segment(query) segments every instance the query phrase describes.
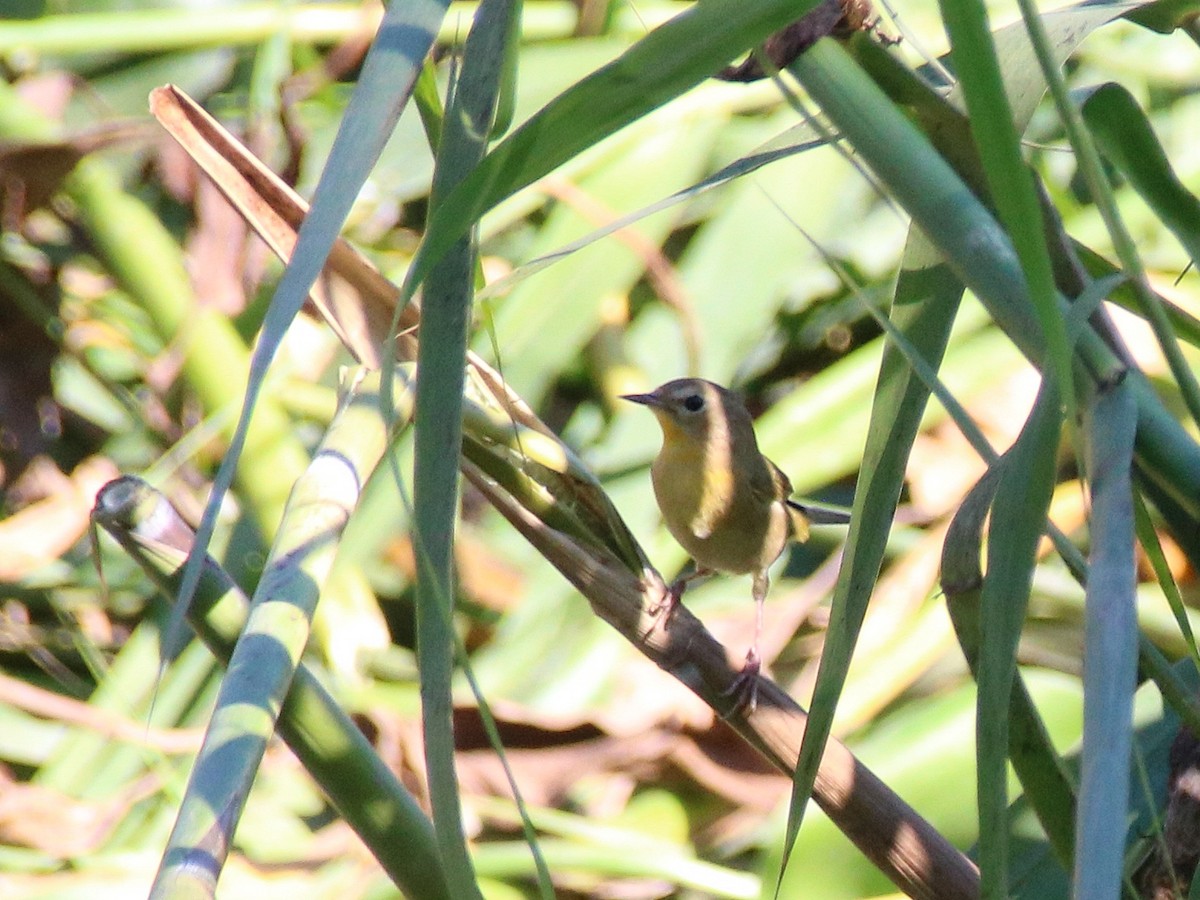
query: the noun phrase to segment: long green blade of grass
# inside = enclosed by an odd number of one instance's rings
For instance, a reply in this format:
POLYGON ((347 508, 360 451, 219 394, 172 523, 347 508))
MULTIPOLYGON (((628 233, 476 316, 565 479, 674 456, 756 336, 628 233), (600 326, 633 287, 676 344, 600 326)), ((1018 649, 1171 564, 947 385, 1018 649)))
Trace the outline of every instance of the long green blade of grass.
POLYGON ((1144 502, 1140 495, 1135 497, 1135 524, 1139 541, 1165 595, 1181 634, 1187 645, 1188 652, 1197 670, 1200 671, 1200 655, 1197 651, 1195 636, 1188 615, 1188 611, 1178 585, 1164 554, 1161 540, 1144 502))
POLYGON ((807 124, 795 127, 765 143, 754 151, 725 166, 696 183, 630 213, 623 215, 585 235, 525 263, 479 292, 478 299, 501 297, 528 278, 609 236, 656 213, 690 202, 704 193, 736 179, 750 174, 767 165, 825 145, 825 138, 817 136, 807 124))
MULTIPOLYGON (((1021 676, 1018 672, 1014 679, 1010 697, 1007 752, 1025 791, 1025 798, 1035 813, 1059 862, 1065 868, 1070 866, 1074 851, 1075 793, 1073 784, 1050 740, 1045 726, 1021 676)), ((980 624, 981 589, 984 581, 981 560, 984 529, 1000 479, 1001 465, 993 465, 962 502, 947 533, 942 553, 942 583, 955 630, 972 673, 978 678, 980 651, 983 641, 980 624)))
MULTIPOLYGON (((855 79, 862 72, 830 41, 821 41, 795 62, 792 68, 811 95, 907 208, 927 200, 938 209, 937 216, 959 240, 980 242, 998 230, 995 223, 945 161, 915 131, 871 81, 855 79)), ((844 683, 859 624, 882 557, 886 528, 881 528, 885 517, 890 519, 907 453, 907 447, 892 463, 901 474, 879 479, 869 474, 870 486, 879 485, 878 511, 866 522, 867 485, 859 485, 847 554, 835 593, 833 612, 801 754, 795 774, 788 837, 794 837, 832 724, 838 696, 844 683), (861 529, 871 528, 871 545, 859 545, 861 529)), ((1028 306, 1013 304, 1011 308, 1019 325, 1017 331, 1030 337, 1028 347, 1040 354, 1042 349, 1037 322, 1028 306)), ((912 382, 918 415, 927 394, 898 353, 897 364, 912 382)), ((1008 272, 998 290, 1005 295, 1024 295, 1019 276, 1008 272)), ((925 228, 925 235, 945 255, 938 231, 925 228)), ((951 270, 962 280, 964 272, 953 264, 954 254, 948 254, 951 270)), ((946 284, 956 302, 959 288, 953 278, 946 284)), ((930 251, 918 273, 937 257, 930 251)), ((862 471, 873 474, 877 465, 865 464, 862 471)), ((886 453, 886 441, 881 441, 876 453, 886 453)), ((936 334, 937 323, 930 323, 929 335, 936 334)), ((952 314, 953 304, 943 310, 952 314)))
MULTIPOLYGON (((1012 341, 1036 364, 1043 362, 1045 347, 1015 251, 1000 226, 931 145, 834 41, 822 40, 791 67, 821 107, 946 258, 948 264, 981 300, 1012 341)), ((1187 509, 1200 512, 1200 502, 1191 486, 1200 483, 1200 448, 1165 407, 1140 372, 1130 374, 1137 402, 1139 424, 1137 442, 1139 463, 1187 509)), ((1102 376, 1120 371, 1120 364, 1097 334, 1087 329, 1078 341, 1078 352, 1091 371, 1102 376)))
POLYGON ((546 105, 499 145, 445 199, 432 219, 427 239, 409 273, 407 297, 426 276, 431 266, 491 207, 613 133, 709 77, 730 60, 761 42, 772 32, 813 8, 818 0, 766 0, 751 5, 738 0, 714 0, 694 6, 653 31, 618 58, 577 83, 546 105))
MULTIPOLYGON (((994 219, 917 130, 833 41, 820 41, 792 65, 794 70, 827 115, 946 257, 947 262, 982 301, 1007 335, 1037 365, 1043 364, 1045 348, 1016 252, 994 219)), ((1138 403, 1138 456, 1141 467, 1182 506, 1194 514, 1200 510, 1200 448, 1159 399, 1139 371, 1130 376, 1138 403)), ((1095 333, 1088 329, 1079 339, 1078 352, 1090 371, 1103 377, 1121 370, 1121 365, 1095 333)))
POLYGON ((1032 177, 1022 158, 1019 137, 984 5, 970 0, 942 0, 940 5, 952 47, 951 56, 967 108, 970 126, 999 220, 1014 244, 1046 345, 1047 365, 1062 387, 1060 396, 1073 405, 1071 353, 1057 299, 1049 254, 1046 245, 1043 215, 1032 177))
POLYGON ((1016 653, 1028 601, 1038 543, 1044 529, 1055 478, 1056 451, 1063 419, 1055 381, 1044 380, 1035 407, 1014 447, 1005 456, 992 512, 987 569, 980 598, 980 646, 978 679, 977 734, 978 783, 980 822, 980 862, 982 897, 1008 897, 1007 766, 1010 703, 1016 671, 1016 653))
POLYGON ((1086 592, 1084 670, 1084 723, 1073 896, 1109 900, 1120 896, 1127 823, 1133 694, 1136 687, 1138 631, 1134 601, 1136 574, 1132 475, 1135 422, 1134 400, 1123 382, 1100 392, 1086 419, 1091 504, 1089 574, 1086 592))
MULTIPOLYGON (((863 456, 862 475, 856 489, 851 525, 835 595, 804 745, 808 749, 810 732, 823 730, 822 743, 828 735, 837 698, 848 670, 857 637, 882 561, 903 482, 908 455, 926 407, 929 391, 897 345, 891 341, 886 345, 872 407, 871 423, 863 456)), ((891 319, 913 349, 936 371, 941 360, 962 295, 962 283, 943 263, 938 253, 921 234, 913 230, 894 295, 891 319)), ((794 773, 783 859, 777 884, 781 884, 815 779, 819 757, 802 755, 794 773)))
MULTIPOLYGON (((455 593, 453 550, 459 464, 462 448, 462 416, 467 342, 474 286, 476 249, 472 235, 460 236, 433 268, 425 282, 418 362, 414 480, 414 541, 418 562, 417 597, 417 648, 420 673, 426 767, 438 843, 457 897, 479 897, 463 830, 454 760, 451 685, 454 661, 453 606, 455 593)), ((466 178, 483 156, 491 129, 507 53, 506 40, 515 34, 509 23, 519 8, 510 0, 484 0, 467 40, 459 80, 453 85, 441 131, 430 208, 436 210, 448 193, 466 178)))
POLYGON ((1119 212, 1109 179, 1102 165, 1099 151, 1077 105, 1068 93, 1064 79, 1053 61, 1047 35, 1032 0, 1018 0, 1028 30, 1051 95, 1075 155, 1081 176, 1106 226, 1116 254, 1138 298, 1142 311, 1153 330, 1193 422, 1200 425, 1200 381, 1183 355, 1166 313, 1157 295, 1151 288, 1135 242, 1119 212))

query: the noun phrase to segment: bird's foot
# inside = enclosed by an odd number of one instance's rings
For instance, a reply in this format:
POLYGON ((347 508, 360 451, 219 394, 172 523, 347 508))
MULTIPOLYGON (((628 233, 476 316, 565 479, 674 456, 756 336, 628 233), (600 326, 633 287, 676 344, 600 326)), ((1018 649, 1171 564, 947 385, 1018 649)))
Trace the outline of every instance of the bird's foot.
POLYGON ((651 618, 651 623, 642 638, 644 638, 657 629, 667 627, 671 617, 681 602, 681 598, 687 584, 687 579, 681 577, 666 587, 658 601, 651 607, 647 611, 651 618))
POLYGON ((704 567, 696 567, 689 573, 679 577, 667 587, 657 604, 648 611, 654 621, 652 628, 666 627, 670 618, 680 603, 683 594, 691 582, 708 577, 713 571, 704 567))
POLYGON ((680 602, 687 585, 687 578, 679 578, 670 584, 663 592, 659 600, 648 612, 658 621, 664 621, 670 617, 680 602))
POLYGON ((742 670, 723 694, 732 697, 734 701, 732 706, 721 718, 728 719, 743 713, 748 714, 755 712, 757 704, 757 693, 761 670, 761 662, 756 649, 752 647, 747 654, 742 670))

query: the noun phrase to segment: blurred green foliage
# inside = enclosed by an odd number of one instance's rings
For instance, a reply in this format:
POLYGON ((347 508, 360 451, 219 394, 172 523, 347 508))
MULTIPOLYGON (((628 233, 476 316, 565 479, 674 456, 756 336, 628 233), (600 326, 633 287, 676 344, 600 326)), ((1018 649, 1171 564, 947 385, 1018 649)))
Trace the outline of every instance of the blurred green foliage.
MULTIPOLYGON (((313 194, 379 14, 359 3, 85 3, 10 0, 0 12, 0 462, 0 773, 13 806, 0 814, 0 883, 6 896, 123 896, 144 890, 154 872, 222 673, 210 654, 194 643, 158 677, 158 641, 167 605, 112 542, 99 541, 103 585, 90 559, 86 517, 99 484, 123 471, 144 474, 195 522, 236 420, 253 342, 282 270, 146 115, 148 91, 170 81, 198 100, 304 196, 313 194)), ((777 84, 702 81, 489 208, 478 222, 480 265, 491 288, 476 304, 470 344, 590 465, 654 563, 670 578, 686 560, 661 526, 646 472, 659 435, 616 397, 690 372, 735 386, 760 416, 759 442, 805 496, 851 503, 875 400, 884 340, 867 304, 887 310, 911 230, 908 215, 876 188, 858 153, 820 145, 777 84), (739 177, 704 185, 727 167, 782 148, 778 159, 739 177)), ((457 543, 458 633, 497 722, 560 896, 758 896, 774 886, 790 784, 735 742, 707 708, 597 619, 571 586, 474 491, 464 488, 457 543)), ((973 683, 946 611, 936 568, 947 522, 985 468, 939 403, 931 403, 908 461, 903 494, 833 726, 875 771, 960 848, 978 840, 973 683)), ((384 465, 367 485, 322 600, 308 661, 422 800, 409 482, 384 465)), ((1160 203, 1195 204, 1199 70, 1194 24, 1161 34, 1120 19, 1094 28, 1064 66, 1073 91, 1113 81, 1127 91, 1179 180, 1173 201, 1138 194, 1139 159, 1106 161, 1117 203, 1153 289, 1168 301, 1187 365, 1195 367, 1200 278, 1190 267, 1198 223, 1167 214, 1160 203)), ((224 509, 213 552, 252 591, 289 491, 332 416, 337 370, 349 357, 327 328, 303 314, 289 330, 264 392, 232 502, 224 509)), ((285 749, 269 748, 222 885, 224 895, 391 896, 389 883, 285 749)), ((687 3, 579 3, 602 27, 577 34, 576 3, 525 0, 514 129, 687 3)), ((1017 658, 1055 746, 1064 752, 1082 737, 1083 591, 1057 556, 1044 554, 1035 568, 1017 658)), ((400 284, 427 228, 434 157, 417 111, 409 105, 356 201, 343 234, 400 284)), ((965 297, 937 377, 1001 451, 1016 438, 1038 387, 1036 372, 975 296, 965 297)), ((533 896, 533 866, 466 683, 455 681, 459 768, 477 875, 487 897, 533 896)), ((817 675, 842 533, 823 529, 789 557, 766 609, 773 676, 806 705, 817 675)), ((1052 104, 1036 106, 1021 147, 1067 235, 1112 267, 1117 257, 1052 104)), ((800 832, 783 896, 866 898, 892 889, 825 817, 814 814, 800 832)), ((1166 561, 1186 608, 1170 609, 1171 590, 1140 569, 1136 608, 1144 635, 1172 661, 1195 655, 1179 618, 1195 623, 1196 563, 1167 510, 1156 506, 1166 561)), ((744 579, 716 578, 688 592, 687 603, 740 658, 754 613, 744 579)), ((1182 395, 1142 317, 1112 304, 1117 329, 1169 410, 1186 422, 1182 395)), ((1027 843, 1013 842, 1012 893, 1063 897, 1067 878, 1035 824, 1027 843), (1054 876, 1021 880, 1039 865, 1054 876)), ((1148 684, 1138 696, 1138 726, 1168 718, 1144 745, 1153 797, 1134 780, 1135 807, 1161 807, 1172 719, 1148 684)), ((1089 544, 1080 463, 1062 440, 1050 516, 1079 547, 1089 544)), ((905 40, 891 51, 914 68, 945 49, 938 9, 920 3, 899 10, 905 40)), ((474 6, 452 3, 434 55, 443 97, 474 6)), ((411 472, 412 446, 402 440, 393 453, 399 472, 411 472)), ((1144 854, 1155 827, 1146 823, 1128 855, 1144 854)), ((1011 20, 1013 8, 992 8, 993 23, 1011 20)))

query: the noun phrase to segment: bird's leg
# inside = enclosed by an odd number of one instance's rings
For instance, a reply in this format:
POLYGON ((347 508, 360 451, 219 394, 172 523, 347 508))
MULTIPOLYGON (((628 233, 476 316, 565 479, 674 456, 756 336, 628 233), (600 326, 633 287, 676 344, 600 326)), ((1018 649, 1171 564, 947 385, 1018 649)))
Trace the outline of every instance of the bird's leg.
POLYGON ((758 649, 762 629, 764 604, 769 585, 768 573, 764 570, 755 575, 753 585, 753 596, 756 607, 755 630, 752 644, 747 653, 743 668, 726 693, 735 697, 734 705, 728 716, 742 711, 753 713, 756 707, 758 682, 761 670, 761 660, 758 649))

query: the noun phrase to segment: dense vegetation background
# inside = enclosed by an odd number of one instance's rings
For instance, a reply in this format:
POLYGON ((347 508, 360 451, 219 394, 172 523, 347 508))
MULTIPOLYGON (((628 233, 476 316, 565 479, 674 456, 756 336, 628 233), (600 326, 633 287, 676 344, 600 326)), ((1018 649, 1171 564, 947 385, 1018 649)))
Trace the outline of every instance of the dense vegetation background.
MULTIPOLYGON (((987 241, 956 250, 932 225, 959 228, 950 171, 888 173, 886 159, 909 166, 908 144, 889 143, 882 113, 810 124, 818 105, 790 78, 735 85, 704 77, 771 31, 735 5, 715 50, 681 29, 643 53, 621 78, 605 67, 690 4, 525 0, 516 48, 513 130, 517 162, 471 184, 482 200, 451 193, 475 165, 429 149, 450 80, 497 80, 506 63, 461 52, 476 5, 450 3, 430 65, 376 165, 332 167, 322 190, 352 208, 342 234, 399 285, 440 208, 476 221, 482 294, 470 308, 470 344, 593 472, 653 564, 671 578, 685 559, 662 527, 647 476, 660 436, 646 414, 617 397, 690 373, 739 388, 758 417, 760 443, 806 497, 857 506, 861 530, 850 535, 868 580, 835 588, 846 531, 823 527, 778 570, 766 611, 768 671, 802 706, 810 706, 823 648, 848 675, 823 674, 833 734, 954 845, 968 851, 983 834, 983 883, 999 895, 1066 897, 1076 837, 1076 895, 1097 851, 1060 798, 1004 810, 1022 786, 1003 765, 1005 731, 977 758, 976 709, 1018 731, 1032 721, 1010 707, 1003 666, 1015 659, 1054 747, 1072 759, 1083 733, 1084 645, 1094 673, 1131 671, 1136 635, 1109 606, 1118 644, 1091 630, 1075 558, 1037 542, 1045 516, 1098 565, 1089 517, 1105 455, 1093 423, 1139 423, 1137 466, 1139 542, 1136 570, 1129 490, 1110 521, 1128 522, 1127 557, 1097 580, 1138 620, 1143 687, 1136 696, 1131 770, 1121 749, 1131 691, 1117 685, 1089 740, 1130 776, 1134 825, 1080 800, 1126 847, 1126 888, 1162 833, 1167 751, 1194 682, 1196 519, 1194 365, 1200 278, 1188 265, 1200 243, 1199 52, 1187 4, 1151 3, 1136 24, 1104 4, 1045 18, 1075 105, 1101 97, 1086 117, 1113 188, 1098 192, 1068 135, 1018 27, 997 41, 1012 111, 977 86, 970 129, 878 61, 879 34, 858 34, 855 56, 981 195, 994 196, 1002 223, 987 241), (961 430, 967 417, 998 453, 1031 434, 1012 471, 1033 495, 1016 513, 993 506, 983 626, 1001 673, 980 700, 961 646, 979 646, 948 613, 942 558, 952 518, 992 463, 961 430), (1052 318, 1078 331, 1054 292, 1088 311, 1103 295, 1125 366, 1141 368, 1160 400, 1096 411, 1110 386, 1086 352, 1056 341, 1052 318), (923 355, 945 393, 924 410, 896 403, 879 378, 892 297, 911 340, 890 364, 923 355), (972 289, 961 302, 918 296, 897 272, 922 254, 913 215, 972 289), (985 123, 1017 120, 1022 152, 1043 184, 1047 229, 1005 199, 1036 196, 986 149, 1004 144, 985 123), (1022 315, 998 314, 987 279, 1007 232, 1020 257, 1022 315), (914 441, 867 447, 888 414, 920 427, 914 441), (864 480, 894 469, 900 504, 862 498, 864 480), (611 74, 572 108, 553 99, 597 72, 611 74), (1042 380, 1032 356, 1060 389, 1030 418, 1042 380), (1101 199, 1113 200, 1125 225, 1116 240, 1101 199), (931 326, 910 313, 919 303, 946 314, 931 326), (1008 631, 987 618, 993 607, 1016 612, 1008 631), (824 144, 830 126, 850 137, 839 149, 824 144), (878 581, 867 544, 883 555, 878 581), (1056 834, 1046 807, 1068 820, 1056 834), (665 93, 648 97, 657 68, 665 93), (1125 93, 1084 92, 1107 82, 1125 93)), ((126 897, 147 891, 174 822, 194 799, 187 780, 225 670, 197 640, 159 672, 171 608, 143 567, 103 536, 96 571, 87 527, 97 488, 120 473, 139 473, 196 524, 234 431, 252 350, 283 267, 146 111, 151 89, 172 82, 199 102, 304 197, 312 197, 343 116, 367 132, 387 125, 387 98, 346 110, 382 11, 363 3, 141 4, 9 1, 0 13, 0 456, 0 891, 7 897, 126 897)), ((485 711, 460 670, 454 679, 455 772, 475 874, 458 872, 491 899, 537 895, 537 868, 489 731, 497 733, 558 896, 757 897, 775 890, 792 786, 683 685, 639 654, 473 486, 465 485, 453 548, 458 581, 453 626, 485 711)), ((415 642, 431 625, 415 580, 411 432, 402 430, 338 540, 304 660, 421 805, 429 803, 415 642)), ((257 403, 256 418, 212 550, 251 592, 292 488, 334 416, 339 367, 353 362, 343 342, 309 309, 290 326, 257 403)), ((286 745, 274 740, 262 760, 221 881, 222 896, 387 897, 397 889, 286 745)), ((807 814, 785 876, 782 896, 868 898, 897 889, 815 808, 807 814)), ((966 12, 909 2, 879 29, 905 38, 887 51, 940 91, 987 55, 977 49, 933 67, 966 12)), ((719 577, 687 592, 687 604, 740 661, 753 627, 748 579, 719 577)), ((352 804, 382 803, 370 783, 351 783, 352 804)), ((1037 755, 1021 773, 1055 773, 1057 758, 1037 755)), ((1016 20, 1018 9, 997 3, 991 28, 1016 20)), ((827 106, 815 82, 824 56, 799 78, 827 106)))

